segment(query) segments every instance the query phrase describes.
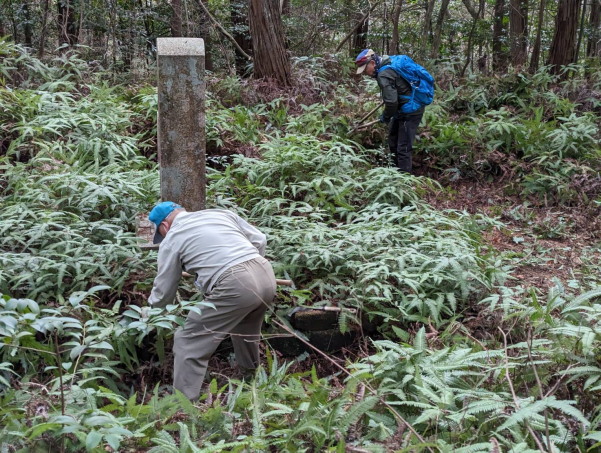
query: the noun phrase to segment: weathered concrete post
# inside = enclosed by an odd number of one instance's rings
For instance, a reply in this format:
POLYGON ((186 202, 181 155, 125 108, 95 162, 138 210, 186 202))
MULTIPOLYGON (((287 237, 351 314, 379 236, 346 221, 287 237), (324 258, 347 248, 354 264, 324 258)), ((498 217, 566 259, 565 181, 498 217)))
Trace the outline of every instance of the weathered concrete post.
POLYGON ((173 201, 183 206, 190 211, 205 209, 206 186, 205 163, 206 158, 205 149, 205 95, 204 64, 205 52, 203 39, 195 38, 158 38, 157 42, 158 58, 158 154, 160 173, 161 199, 165 201, 173 201))

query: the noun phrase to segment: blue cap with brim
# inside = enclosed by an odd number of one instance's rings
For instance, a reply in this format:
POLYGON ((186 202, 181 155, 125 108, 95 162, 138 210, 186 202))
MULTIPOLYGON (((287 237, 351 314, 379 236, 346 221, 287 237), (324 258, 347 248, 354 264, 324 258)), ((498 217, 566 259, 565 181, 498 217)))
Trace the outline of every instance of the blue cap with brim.
POLYGON ((158 229, 161 223, 176 209, 180 209, 183 207, 175 203, 170 201, 166 201, 158 204, 150 211, 148 218, 156 225, 155 234, 153 239, 153 243, 156 244, 160 243, 164 238, 159 232, 158 229))

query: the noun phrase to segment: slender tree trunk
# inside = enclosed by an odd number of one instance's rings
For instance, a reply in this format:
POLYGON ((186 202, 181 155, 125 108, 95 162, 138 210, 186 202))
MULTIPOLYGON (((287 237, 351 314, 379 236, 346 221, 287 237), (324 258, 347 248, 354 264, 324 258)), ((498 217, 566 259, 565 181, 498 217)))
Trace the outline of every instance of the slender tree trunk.
POLYGON ((23 2, 22 7, 24 23, 23 22, 24 44, 25 46, 31 48, 33 47, 33 31, 31 14, 29 2, 23 2))
POLYGON ((382 23, 384 24, 384 31, 382 34, 382 40, 380 49, 382 49, 382 52, 387 54, 388 52, 384 50, 388 48, 388 11, 387 4, 388 3, 384 2, 383 7, 384 11, 383 12, 383 19, 382 23))
POLYGON ((281 0, 281 2, 280 7, 282 16, 285 17, 289 16, 291 13, 290 0, 281 0))
POLYGON ((150 6, 148 3, 149 0, 138 0, 138 7, 142 13, 142 22, 144 29, 144 39, 145 43, 144 56, 147 65, 156 59, 156 38, 153 26, 153 22, 147 13, 148 10, 150 10, 150 6))
POLYGON ((74 7, 71 0, 57 0, 57 5, 58 17, 57 15, 58 24, 59 46, 67 45, 63 49, 63 51, 67 50, 77 44, 78 33, 74 7))
POLYGON ((442 1, 437 19, 434 34, 432 46, 431 56, 434 60, 439 57, 442 40, 442 30, 445 18, 447 14, 448 7, 450 0, 442 0, 442 1))
POLYGON ((395 54, 399 54, 399 24, 400 16, 403 4, 403 0, 396 0, 392 14, 392 34, 389 52, 395 54))
POLYGON ((575 58, 574 63, 578 63, 578 60, 580 52, 581 45, 584 33, 585 26, 586 10, 587 1, 583 0, 582 4, 582 8, 580 25, 578 34, 578 38, 576 47, 575 58))
POLYGON ((535 41, 532 52, 530 64, 529 69, 530 73, 534 73, 538 71, 540 58, 541 48, 541 41, 543 22, 544 18, 545 4, 545 0, 540 0, 539 3, 538 15, 537 24, 537 29, 535 41))
MULTIPOLYGON (((200 28, 199 33, 200 37, 204 40, 205 48, 205 69, 211 71, 214 69, 212 54, 213 45, 211 35, 211 20, 206 12, 201 8, 199 12, 200 16, 200 28)), ((236 57, 238 57, 238 53, 235 53, 236 57)), ((245 59, 242 57, 243 61, 245 59)))
POLYGON ((592 0, 591 5, 590 17, 589 18, 591 32, 587 44, 587 57, 601 57, 601 0, 592 0))
POLYGON ((291 69, 289 57, 285 48, 285 39, 278 0, 250 0, 249 21, 254 53, 254 79, 271 78, 277 80, 280 85, 289 86, 291 82, 291 69))
POLYGON ((82 43, 82 32, 84 24, 85 13, 86 13, 85 5, 84 1, 80 0, 78 0, 79 4, 79 8, 78 21, 76 27, 76 43, 82 43))
POLYGON ((8 9, 10 16, 9 20, 10 22, 10 26, 12 30, 13 41, 16 43, 20 43, 19 36, 19 30, 17 17, 15 17, 15 13, 14 4, 13 6, 12 0, 9 0, 9 4, 8 9))
POLYGON ((353 37, 351 47, 351 56, 355 56, 364 49, 367 48, 367 37, 369 29, 369 16, 365 17, 361 12, 358 12, 355 17, 355 21, 359 22, 353 37))
POLYGON ((134 28, 135 24, 133 17, 129 15, 124 15, 120 29, 121 40, 120 51, 123 63, 122 68, 124 72, 131 70, 135 54, 134 28))
MULTIPOLYGON (((182 33, 183 31, 184 36, 191 36, 190 25, 190 20, 189 9, 188 0, 183 0, 183 18, 182 16, 183 23, 183 27, 182 33)), ((205 57, 205 61, 206 63, 206 59, 205 57)))
MULTIPOLYGON (((340 51, 345 43, 352 37, 354 37, 358 29, 363 26, 363 22, 368 18, 371 13, 383 0, 372 3, 370 8, 367 12, 362 15, 360 19, 356 20, 354 27, 352 27, 351 31, 339 42, 334 52, 340 51)), ((351 54, 351 56, 355 56, 351 54)))
POLYGON ((561 70, 561 66, 573 63, 575 59, 576 42, 579 13, 580 0, 560 0, 555 25, 555 34, 550 49, 548 63, 551 67, 552 72, 558 74, 561 70))
POLYGON ((172 14, 170 22, 171 34, 172 37, 182 37, 182 5, 181 0, 171 0, 171 4, 172 14))
POLYGON ((114 66, 116 65, 118 49, 117 30, 117 23, 118 19, 117 14, 117 0, 108 0, 109 33, 107 37, 106 46, 107 49, 105 53, 110 59, 110 63, 114 66))
POLYGON ((59 38, 58 42, 60 48, 64 45, 69 45, 68 22, 68 10, 69 0, 57 0, 57 10, 58 14, 57 18, 58 24, 58 34, 59 38))
MULTIPOLYGON (((249 32, 248 17, 248 2, 243 0, 230 0, 230 16, 232 24, 232 34, 236 42, 243 51, 251 56, 252 53, 252 40, 249 32)), ((242 55, 236 51, 235 56, 236 73, 241 76, 245 74, 249 61, 242 55)))
POLYGON ((425 11, 423 25, 422 27, 421 52, 424 56, 427 51, 428 44, 431 39, 432 31, 432 19, 435 1, 436 0, 425 0, 425 11))
POLYGON ((526 63, 527 59, 527 43, 528 33, 527 29, 528 17, 528 7, 527 0, 510 0, 510 44, 512 64, 516 67, 520 67, 526 63))
POLYGON ((505 72, 507 69, 507 52, 506 47, 504 44, 504 39, 506 35, 506 27, 504 21, 506 14, 505 0, 495 0, 492 44, 492 67, 494 72, 505 72))
POLYGON ((472 17, 473 19, 477 19, 478 17, 478 12, 476 9, 475 5, 471 3, 471 0, 463 0, 463 3, 469 13, 472 17))
POLYGON ((473 17, 472 27, 468 39, 468 43, 466 53, 466 61, 464 66, 461 72, 461 77, 463 77, 469 65, 473 63, 473 44, 477 27, 478 22, 483 13, 485 4, 485 0, 481 0, 479 4, 479 9, 473 17))

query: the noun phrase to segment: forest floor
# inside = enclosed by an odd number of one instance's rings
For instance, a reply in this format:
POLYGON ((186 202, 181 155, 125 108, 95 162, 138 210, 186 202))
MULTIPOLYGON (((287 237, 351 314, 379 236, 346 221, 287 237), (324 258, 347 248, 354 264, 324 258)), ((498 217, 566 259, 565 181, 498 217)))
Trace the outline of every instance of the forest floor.
POLYGON ((587 278, 601 258, 601 219, 599 215, 599 208, 581 205, 569 206, 546 206, 525 200, 519 195, 507 195, 504 184, 469 180, 452 183, 439 192, 428 194, 427 201, 433 206, 441 210, 449 209, 467 212, 471 214, 482 214, 498 220, 503 225, 484 232, 484 239, 491 247, 509 259, 513 268, 511 279, 507 285, 547 289, 555 285, 558 280, 565 286, 576 288, 579 282, 587 278))

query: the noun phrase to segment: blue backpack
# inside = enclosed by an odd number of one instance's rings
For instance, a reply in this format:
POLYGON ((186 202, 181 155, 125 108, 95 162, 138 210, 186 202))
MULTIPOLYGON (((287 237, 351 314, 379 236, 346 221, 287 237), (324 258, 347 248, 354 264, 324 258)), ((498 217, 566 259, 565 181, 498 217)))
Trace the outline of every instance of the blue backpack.
POLYGON ((416 111, 422 107, 432 103, 434 95, 434 79, 427 70, 420 65, 416 63, 409 57, 405 55, 390 55, 391 63, 380 68, 378 72, 387 69, 392 68, 396 73, 410 84, 411 88, 411 96, 399 96, 409 100, 399 109, 404 113, 411 113, 416 111))

